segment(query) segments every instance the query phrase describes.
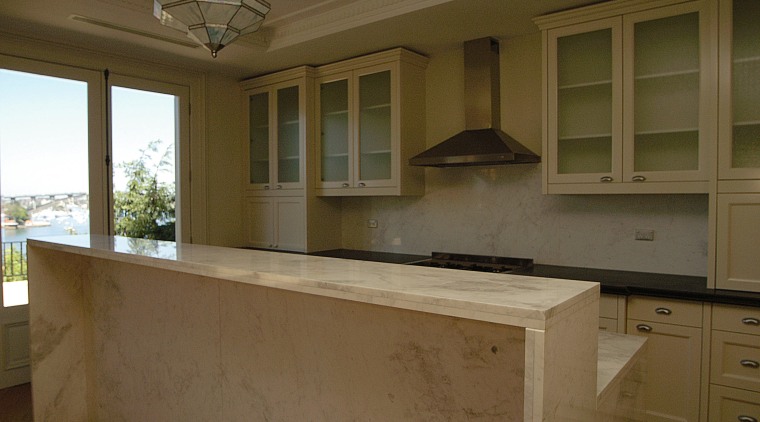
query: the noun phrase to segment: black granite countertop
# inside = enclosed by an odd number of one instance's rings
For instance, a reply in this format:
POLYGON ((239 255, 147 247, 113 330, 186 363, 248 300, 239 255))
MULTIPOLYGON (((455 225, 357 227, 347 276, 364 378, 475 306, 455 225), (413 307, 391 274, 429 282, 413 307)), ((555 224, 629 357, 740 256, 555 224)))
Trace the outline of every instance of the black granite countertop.
MULTIPOLYGON (((533 268, 513 273, 520 275, 599 282, 602 293, 625 295, 642 295, 667 298, 760 307, 760 293, 756 293, 706 288, 707 278, 702 277, 599 269, 536 264, 533 268)), ((310 253, 311 255, 403 264, 427 259, 431 256, 342 249, 310 253)))

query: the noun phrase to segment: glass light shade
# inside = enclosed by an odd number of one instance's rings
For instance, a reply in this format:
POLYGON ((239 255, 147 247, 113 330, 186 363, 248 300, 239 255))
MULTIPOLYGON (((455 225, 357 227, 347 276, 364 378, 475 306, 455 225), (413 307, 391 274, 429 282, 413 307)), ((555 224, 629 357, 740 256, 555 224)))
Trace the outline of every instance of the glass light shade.
POLYGON ((213 57, 217 56, 218 51, 241 35, 254 32, 259 29, 266 15, 270 11, 270 6, 265 0, 154 0, 154 15, 164 25, 187 32, 188 36, 203 45, 211 51, 213 57))

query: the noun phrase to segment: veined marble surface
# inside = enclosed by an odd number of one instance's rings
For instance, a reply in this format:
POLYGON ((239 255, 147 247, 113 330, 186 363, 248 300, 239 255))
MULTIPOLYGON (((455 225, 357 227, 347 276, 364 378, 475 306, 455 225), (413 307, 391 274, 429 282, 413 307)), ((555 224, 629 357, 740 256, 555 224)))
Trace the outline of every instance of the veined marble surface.
POLYGON ((600 330, 598 334, 598 355, 597 378, 597 392, 598 402, 600 403, 607 399, 609 392, 613 390, 614 382, 620 382, 627 372, 631 370, 633 365, 639 362, 640 358, 645 351, 646 337, 614 333, 600 330))
POLYGON ((41 238, 30 240, 32 246, 68 252, 86 256, 109 259, 239 282, 393 307, 544 330, 561 319, 564 315, 598 299, 599 284, 590 282, 538 278, 505 274, 494 274, 318 257, 297 254, 238 249, 96 235, 82 235, 41 238))

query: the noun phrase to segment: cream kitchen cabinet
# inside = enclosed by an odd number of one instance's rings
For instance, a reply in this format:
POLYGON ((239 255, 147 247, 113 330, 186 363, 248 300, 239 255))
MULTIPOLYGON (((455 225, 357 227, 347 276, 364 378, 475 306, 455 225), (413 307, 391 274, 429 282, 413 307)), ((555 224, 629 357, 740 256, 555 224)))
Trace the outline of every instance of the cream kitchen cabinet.
POLYGON ((758 260, 757 243, 760 238, 760 194, 756 193, 748 194, 717 194, 717 201, 716 288, 735 290, 760 291, 760 261, 758 260))
POLYGON ((760 193, 760 86, 757 82, 760 77, 760 25, 760 2, 753 0, 720 0, 720 85, 719 130, 719 192, 735 192, 748 189, 760 193))
POLYGON ((247 80, 241 83, 243 101, 242 105, 246 118, 244 141, 249 164, 243 179, 244 245, 251 247, 307 252, 339 248, 342 242, 341 233, 340 203, 333 198, 322 199, 316 197, 314 178, 307 177, 315 168, 313 109, 315 69, 308 66, 304 66, 247 80))
POLYGON ((247 202, 247 245, 253 247, 294 251, 306 251, 306 234, 305 225, 306 221, 304 197, 250 197, 247 202))
POLYGON ((403 49, 396 49, 319 67, 315 100, 317 141, 316 186, 318 195, 333 196, 424 195, 424 169, 408 166, 408 159, 425 149, 425 90, 424 73, 428 59, 403 49))
POLYGON ((544 193, 706 193, 708 189, 708 161, 716 111, 714 97, 714 51, 711 47, 709 1, 680 2, 676 1, 614 1, 536 18, 536 22, 543 31, 545 56, 544 164, 544 193))
POLYGON ((628 301, 627 333, 647 336, 647 385, 645 402, 648 421, 699 421, 700 415, 701 374, 702 360, 702 330, 703 306, 701 302, 683 301, 635 296, 631 296, 628 301))
POLYGON ((710 362, 710 421, 734 421, 751 422, 760 420, 760 308, 755 308, 717 304, 713 308, 711 357, 710 362))
POLYGON ((608 331, 618 333, 625 333, 626 327, 626 313, 627 305, 625 296, 614 294, 601 294, 599 302, 600 306, 600 311, 599 326, 600 330, 608 331))
POLYGON ((306 144, 308 125, 307 95, 313 83, 313 68, 302 67, 293 70, 251 80, 243 83, 244 94, 244 108, 247 118, 247 147, 248 167, 246 185, 246 190, 253 194, 281 194, 292 195, 294 191, 303 190, 306 176, 305 167, 306 144))

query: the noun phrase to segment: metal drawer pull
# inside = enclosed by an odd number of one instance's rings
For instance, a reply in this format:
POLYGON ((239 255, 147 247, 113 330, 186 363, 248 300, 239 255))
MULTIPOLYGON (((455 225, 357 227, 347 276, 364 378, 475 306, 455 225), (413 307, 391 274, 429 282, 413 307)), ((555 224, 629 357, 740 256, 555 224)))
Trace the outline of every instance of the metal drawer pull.
POLYGON ((264 188, 265 190, 269 190, 270 188, 270 186, 269 185, 265 185, 264 188))
POLYGON ((349 187, 349 184, 348 183, 344 183, 343 182, 342 187, 345 188, 349 187))
POLYGON ((742 319, 742 323, 748 325, 752 325, 756 326, 760 325, 760 320, 756 319, 758 318, 753 318, 749 317, 751 318, 744 318, 742 319))
POLYGON ((634 182, 641 182, 646 181, 646 178, 643 176, 637 175, 639 176, 634 176, 630 179, 634 182))
POLYGON ((742 415, 741 415, 736 419, 740 422, 757 422, 759 421, 755 418, 750 416, 742 415))
POLYGON ((360 187, 366 187, 366 184, 362 182, 361 182, 357 185, 360 187))
POLYGON ((277 185, 276 188, 277 189, 279 190, 282 189, 282 185, 277 185))
POLYGON ((643 332, 650 332, 652 331, 652 327, 645 324, 640 324, 636 326, 637 330, 643 332))
POLYGON ((760 368, 760 364, 757 361, 745 359, 740 361, 740 364, 745 367, 755 369, 760 368))
POLYGON ((655 311, 657 314, 668 315, 669 315, 673 312, 670 310, 671 309, 659 307, 661 308, 656 308, 655 311))
POLYGON ((600 178, 601 183, 602 182, 612 182, 613 180, 614 179, 610 176, 604 176, 600 178))

